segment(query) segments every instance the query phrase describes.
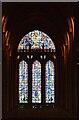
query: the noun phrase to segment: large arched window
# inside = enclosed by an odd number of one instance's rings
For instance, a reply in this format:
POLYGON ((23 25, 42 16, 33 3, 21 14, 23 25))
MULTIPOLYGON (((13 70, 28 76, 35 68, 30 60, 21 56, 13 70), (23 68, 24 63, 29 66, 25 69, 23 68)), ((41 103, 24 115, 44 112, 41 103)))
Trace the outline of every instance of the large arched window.
POLYGON ((19 85, 19 103, 30 103, 31 105, 38 104, 40 103, 41 105, 44 104, 44 105, 48 103, 55 103, 55 95, 56 97, 55 88, 55 66, 53 60, 54 62, 56 57, 55 55, 56 49, 54 43, 50 37, 46 34, 44 32, 37 30, 33 30, 35 31, 30 32, 23 37, 19 43, 17 50, 18 55, 17 58, 18 59, 22 62, 19 62, 19 69, 18 67, 19 73, 19 79, 18 77, 19 85))

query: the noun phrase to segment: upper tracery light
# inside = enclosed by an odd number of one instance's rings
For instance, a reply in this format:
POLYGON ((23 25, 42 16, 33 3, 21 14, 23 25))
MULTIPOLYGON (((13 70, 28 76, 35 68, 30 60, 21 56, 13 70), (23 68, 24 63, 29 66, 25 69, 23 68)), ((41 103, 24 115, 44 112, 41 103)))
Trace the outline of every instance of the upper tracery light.
POLYGON ((50 52, 54 51, 55 53, 56 49, 54 43, 50 37, 46 34, 44 32, 37 30, 33 30, 35 31, 30 32, 23 37, 20 42, 18 46, 18 51, 29 50, 29 49, 33 50, 37 50, 38 51, 44 49, 45 53, 47 51, 52 51, 50 52))

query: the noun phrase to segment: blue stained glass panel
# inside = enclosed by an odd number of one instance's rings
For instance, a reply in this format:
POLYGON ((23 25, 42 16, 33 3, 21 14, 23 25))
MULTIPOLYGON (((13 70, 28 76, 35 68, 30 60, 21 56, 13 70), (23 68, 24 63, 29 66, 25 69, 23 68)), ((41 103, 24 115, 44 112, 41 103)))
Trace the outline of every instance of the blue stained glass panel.
POLYGON ((18 51, 28 50, 27 51, 29 50, 29 45, 32 47, 30 48, 38 51, 42 49, 43 49, 43 44, 44 46, 44 52, 49 51, 50 48, 51 51, 49 52, 52 52, 52 50, 55 51, 55 47, 54 43, 48 35, 43 32, 38 30, 33 30, 35 31, 30 32, 23 37, 20 42, 18 46, 18 51))
POLYGON ((48 103, 55 103, 55 89, 54 84, 55 80, 54 76, 55 72, 54 74, 55 71, 54 64, 50 59, 46 64, 45 69, 45 102, 48 103))
POLYGON ((32 65, 32 103, 41 103, 41 66, 40 62, 36 60, 32 65))
POLYGON ((21 61, 19 64, 19 103, 28 103, 28 66, 26 62, 25 61, 21 61))

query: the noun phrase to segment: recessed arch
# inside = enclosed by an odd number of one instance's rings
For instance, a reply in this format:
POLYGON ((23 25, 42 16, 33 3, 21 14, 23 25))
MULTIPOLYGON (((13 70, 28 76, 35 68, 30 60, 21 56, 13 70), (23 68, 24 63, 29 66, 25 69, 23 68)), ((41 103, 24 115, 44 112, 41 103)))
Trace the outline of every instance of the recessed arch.
MULTIPOLYGON (((49 59, 48 53, 45 53, 46 52, 50 52, 52 56, 52 51, 54 55, 56 51, 55 43, 54 45, 54 43, 50 37, 48 35, 41 31, 37 30, 34 30, 30 32, 23 37, 19 43, 17 50, 18 54, 21 55, 22 58, 23 56, 23 60, 27 61, 30 65, 29 66, 28 73, 26 74, 30 74, 28 82, 28 89, 32 90, 29 93, 28 91, 29 97, 28 99, 29 103, 43 103, 43 98, 43 96, 45 100, 44 101, 46 103, 55 103, 55 94, 54 90, 49 91, 51 92, 51 96, 52 100, 50 101, 49 99, 47 102, 46 97, 47 97, 46 93, 47 95, 46 91, 47 92, 46 90, 48 89, 44 89, 43 91, 42 85, 43 83, 45 88, 46 87, 44 82, 45 80, 45 78, 43 78, 43 75, 41 70, 43 70, 45 75, 46 71, 42 69, 43 64, 42 59, 47 59, 44 62, 44 68, 45 66, 47 68, 52 70, 53 69, 52 66, 53 62, 51 61, 55 59, 51 56, 49 59), (43 55, 41 59, 39 56, 39 55, 35 56, 34 53, 35 55, 35 51, 32 52, 31 50, 38 50, 37 52, 41 52, 40 54, 40 57, 44 53, 44 57, 43 55), (31 58, 28 58, 29 54, 30 55, 33 54, 34 56, 34 58, 31 63, 31 58), (25 57, 25 55, 28 59, 28 61, 25 57), (29 73, 30 71, 31 68, 31 73, 29 73), (50 68, 49 68, 49 64, 50 64, 50 68), (44 96, 45 93, 46 96, 44 96), (47 60, 47 64, 46 62, 47 60), (45 57, 46 56, 48 57, 45 57), (46 66, 45 65, 46 63, 46 66), (32 87, 29 87, 30 86, 32 87)), ((54 80, 53 83, 51 81, 51 79, 49 80, 47 80, 54 85, 54 80)), ((51 74, 52 74, 50 71, 50 78, 53 78, 51 74)), ((52 89, 52 87, 50 84, 50 88, 52 89)), ((37 54, 39 53, 36 53, 37 54)), ((45 76, 46 78, 46 75, 45 76)))

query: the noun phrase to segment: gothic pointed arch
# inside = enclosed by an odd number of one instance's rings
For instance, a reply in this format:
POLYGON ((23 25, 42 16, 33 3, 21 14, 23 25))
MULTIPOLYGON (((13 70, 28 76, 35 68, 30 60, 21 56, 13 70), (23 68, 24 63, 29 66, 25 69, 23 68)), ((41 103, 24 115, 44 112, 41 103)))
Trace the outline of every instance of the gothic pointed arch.
POLYGON ((43 103, 44 105, 48 103, 48 104, 50 103, 54 104, 55 102, 55 88, 54 84, 55 80, 55 69, 53 60, 56 60, 56 58, 55 54, 56 50, 54 42, 52 40, 48 35, 41 31, 37 30, 33 30, 24 36, 20 41, 18 45, 17 51, 19 60, 22 59, 22 60, 19 64, 19 103, 28 103, 32 105, 33 104, 39 104, 40 102, 41 106, 43 103))

